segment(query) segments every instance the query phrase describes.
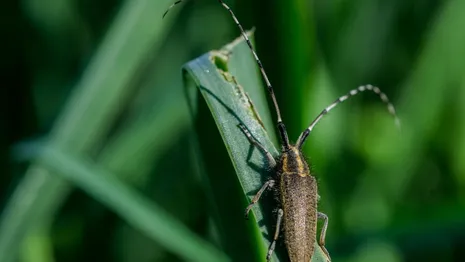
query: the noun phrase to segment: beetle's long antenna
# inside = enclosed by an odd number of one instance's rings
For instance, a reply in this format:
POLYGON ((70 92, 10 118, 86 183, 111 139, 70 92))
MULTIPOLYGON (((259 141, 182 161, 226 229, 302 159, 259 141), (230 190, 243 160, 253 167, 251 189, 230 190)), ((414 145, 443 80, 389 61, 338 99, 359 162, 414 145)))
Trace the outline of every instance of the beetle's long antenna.
POLYGON ((355 95, 359 93, 367 90, 372 91, 379 96, 382 101, 386 104, 389 112, 394 118, 396 126, 400 129, 400 121, 396 114, 395 108, 390 102, 386 94, 382 92, 379 88, 371 85, 366 85, 364 86, 360 86, 356 89, 351 90, 348 94, 340 97, 322 111, 313 121, 310 125, 300 136, 296 144, 297 148, 301 148, 305 141, 308 136, 315 126, 322 118, 326 114, 335 107, 342 102, 355 95))
POLYGON ((269 93, 273 102, 277 116, 277 123, 279 131, 283 145, 285 151, 289 148, 289 141, 285 126, 282 121, 280 112, 272 86, 265 72, 264 68, 253 47, 247 35, 232 10, 221 0, 217 0, 222 4, 224 8, 228 10, 240 30, 242 35, 246 41, 260 69, 262 75, 265 81, 269 93))
POLYGON ((170 6, 168 8, 164 13, 162 17, 163 18, 164 18, 171 8, 172 8, 176 5, 182 2, 182 0, 179 0, 177 1, 170 6))
MULTIPOLYGON (((228 5, 221 0, 217 0, 225 9, 229 11, 236 24, 239 28, 243 37, 248 45, 260 69, 262 75, 264 79, 267 86, 267 89, 270 95, 274 105, 277 116, 277 124, 279 132, 283 145, 284 150, 289 149, 289 141, 287 132, 284 124, 282 120, 280 112, 272 86, 268 78, 263 66, 254 49, 246 33, 233 12, 228 5)), ((182 2, 182 0, 179 0, 174 3, 167 9, 163 15, 165 17, 169 10, 176 5, 182 2)))

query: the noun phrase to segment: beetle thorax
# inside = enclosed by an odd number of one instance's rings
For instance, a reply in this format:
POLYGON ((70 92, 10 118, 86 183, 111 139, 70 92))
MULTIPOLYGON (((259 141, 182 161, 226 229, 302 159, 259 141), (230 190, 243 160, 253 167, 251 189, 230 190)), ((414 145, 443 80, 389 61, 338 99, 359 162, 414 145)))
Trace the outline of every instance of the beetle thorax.
POLYGON ((309 175, 309 170, 308 165, 302 154, 298 148, 294 146, 290 146, 290 149, 282 153, 279 163, 280 171, 283 175, 298 175, 304 177, 309 175))

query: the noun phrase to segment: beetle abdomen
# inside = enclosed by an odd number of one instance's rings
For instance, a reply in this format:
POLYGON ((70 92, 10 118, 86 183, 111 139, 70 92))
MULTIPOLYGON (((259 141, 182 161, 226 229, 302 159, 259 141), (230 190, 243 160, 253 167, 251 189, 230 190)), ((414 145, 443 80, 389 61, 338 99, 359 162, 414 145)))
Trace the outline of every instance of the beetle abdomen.
POLYGON ((280 196, 284 213, 284 236, 289 256, 291 262, 309 262, 314 252, 314 244, 316 240, 317 220, 317 184, 315 178, 309 175, 303 176, 296 173, 282 173, 280 180, 280 196))

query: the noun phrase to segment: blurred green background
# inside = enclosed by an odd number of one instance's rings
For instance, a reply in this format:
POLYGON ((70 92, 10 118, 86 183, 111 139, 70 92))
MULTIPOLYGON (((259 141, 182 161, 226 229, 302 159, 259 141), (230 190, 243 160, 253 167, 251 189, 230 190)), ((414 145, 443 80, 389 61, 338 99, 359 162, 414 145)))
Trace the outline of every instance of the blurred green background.
MULTIPOLYGON (((213 49, 217 49, 236 38, 239 33, 228 13, 214 0, 187 1, 173 8, 164 20, 161 15, 174 2, 169 0, 94 1, 48 0, 23 0, 2 2, 1 80, 0 97, 0 160, 1 180, 0 261, 184 261, 190 252, 204 250, 218 246, 209 203, 213 201, 205 191, 205 182, 195 167, 221 164, 212 159, 205 159, 200 165, 194 149, 195 139, 183 87, 181 68, 187 62, 213 49), (144 219, 147 209, 177 220, 171 232, 144 219), (37 142, 44 142, 57 150, 34 159, 37 142), (133 206, 126 199, 139 199, 143 206, 133 206), (94 182, 88 173, 101 177, 101 183, 94 182)), ((327 247, 334 261, 386 261, 465 261, 465 65, 465 2, 458 0, 402 1, 345 0, 329 1, 228 1, 246 30, 255 27, 255 41, 259 55, 274 87, 290 137, 294 141, 320 111, 337 97, 362 84, 376 84, 388 95, 397 109, 404 129, 399 133, 383 104, 373 95, 365 94, 346 102, 324 118, 312 134, 304 149, 311 159, 320 187, 320 210, 329 216, 327 247)), ((236 239, 238 251, 225 250, 242 255, 241 261, 252 261, 241 249, 240 239, 236 239)), ((226 145, 217 143, 211 146, 224 151, 226 145)), ((241 212, 237 223, 245 223, 241 212)))

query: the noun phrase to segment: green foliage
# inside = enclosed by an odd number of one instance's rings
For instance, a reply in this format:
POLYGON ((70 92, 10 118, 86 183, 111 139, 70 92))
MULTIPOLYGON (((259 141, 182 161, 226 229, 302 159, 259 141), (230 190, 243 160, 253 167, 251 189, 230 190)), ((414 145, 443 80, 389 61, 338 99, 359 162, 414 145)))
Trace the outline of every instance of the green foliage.
MULTIPOLYGON (((251 146, 236 125, 241 122, 276 155, 278 151, 273 120, 275 116, 266 103, 268 99, 249 51, 243 43, 227 47, 233 53, 213 52, 239 35, 230 15, 215 1, 183 1, 162 20, 162 14, 173 1, 144 0, 64 1, 52 0, 46 5, 37 0, 5 1, 2 28, 2 87, 0 91, 0 185, 2 196, 0 218, 0 261, 171 261, 225 259, 223 253, 233 261, 263 261, 275 220, 270 194, 264 196, 248 221, 242 217, 248 201, 268 176, 262 154, 251 146), (45 145, 36 155, 36 139, 45 145)), ((258 53, 273 85, 291 140, 295 140, 316 115, 337 97, 362 84, 376 84, 390 97, 404 126, 398 133, 383 105, 371 94, 364 94, 341 105, 322 120, 311 134, 304 149, 319 184, 320 196, 319 209, 330 217, 326 245, 334 261, 377 261, 390 262, 413 261, 461 261, 463 257, 465 170, 465 101, 463 69, 465 65, 464 2, 456 0, 434 1, 270 1, 265 5, 260 1, 227 0, 245 28, 256 28, 254 36, 258 53)), ((287 260, 282 240, 277 248, 277 260, 287 260)))
POLYGON ((218 251, 205 241, 193 234, 183 225, 165 211, 122 183, 112 174, 107 173, 106 171, 83 160, 68 155, 64 152, 54 148, 34 145, 28 145, 27 151, 39 151, 38 156, 43 166, 52 172, 63 177, 82 189, 94 198, 109 207, 131 225, 159 243, 165 248, 177 254, 181 257, 188 261, 213 261, 211 262, 230 261, 225 255, 218 251))
MULTIPOLYGON (((176 137, 177 132, 171 132, 185 126, 186 112, 181 103, 162 104, 156 109, 168 112, 161 115, 151 112, 143 118, 144 126, 136 119, 126 122, 126 128, 117 134, 115 140, 109 143, 103 149, 101 142, 114 126, 114 122, 122 108, 122 102, 139 86, 134 85, 135 77, 147 61, 146 53, 155 51, 160 45, 170 21, 149 27, 145 26, 156 11, 164 7, 163 3, 158 1, 138 1, 124 4, 99 49, 83 74, 61 115, 47 139, 52 146, 76 155, 103 150, 99 156, 103 165, 110 170, 118 170, 119 175, 128 177, 136 172, 143 176, 140 164, 144 162, 142 157, 131 158, 133 162, 120 160, 127 159, 127 153, 135 153, 147 157, 167 146, 162 142, 176 137), (163 127, 155 131, 150 123, 163 127), (128 137, 133 148, 128 147, 128 137), (124 163, 124 167, 118 166, 124 163)), ((55 175, 38 161, 31 165, 9 202, 3 213, 0 228, 0 261, 12 261, 21 243, 30 230, 36 228, 48 227, 56 213, 71 191, 69 183, 55 175)))

